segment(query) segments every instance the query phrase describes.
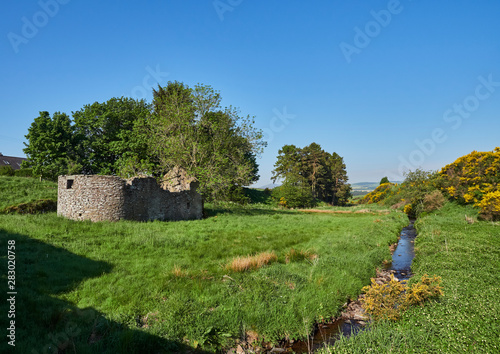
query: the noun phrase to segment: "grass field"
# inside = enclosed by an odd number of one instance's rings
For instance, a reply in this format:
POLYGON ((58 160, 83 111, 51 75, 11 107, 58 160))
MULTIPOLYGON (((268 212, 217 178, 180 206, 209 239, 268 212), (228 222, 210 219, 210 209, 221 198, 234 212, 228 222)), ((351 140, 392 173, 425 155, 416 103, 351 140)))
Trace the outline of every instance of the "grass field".
MULTIPOLYGON (((347 299, 356 297, 383 260, 391 258, 387 245, 395 241, 400 230, 408 221, 403 213, 351 213, 341 214, 309 213, 273 209, 268 206, 228 207, 207 205, 208 218, 203 220, 179 222, 133 222, 101 223, 79 222, 59 218, 53 213, 37 215, 0 215, 0 247, 6 251, 8 240, 14 240, 16 249, 16 345, 17 352, 35 353, 53 352, 56 347, 69 353, 156 353, 187 350, 197 347, 211 352, 229 346, 247 333, 257 334, 266 341, 275 342, 285 338, 300 338, 309 333, 314 322, 337 315, 342 305, 347 299), (265 265, 242 272, 230 268, 236 258, 243 262, 245 256, 263 257, 264 252, 275 255, 265 265)), ((1 271, 2 289, 6 292, 7 272, 1 271)), ((7 303, 1 302, 0 313, 8 313, 7 303)), ((1 203, 11 204, 13 199, 3 200, 6 194, 1 192, 1 203)), ((23 187, 9 186, 22 196, 23 187)), ((6 316, 2 316, 1 325, 9 327, 6 316)), ((19 197, 15 201, 23 202, 32 195, 28 191, 25 199, 19 197)), ((2 263, 6 264, 7 251, 1 253, 2 263)), ((54 184, 40 187, 52 191, 54 184)), ((7 347, 5 340, 0 351, 7 347)))
POLYGON ((410 310, 397 322, 384 322, 373 325, 369 331, 365 331, 351 339, 344 339, 325 351, 339 353, 413 353, 457 353, 461 352, 484 353, 500 353, 500 223, 482 222, 467 224, 464 215, 477 216, 476 210, 449 203, 438 212, 419 219, 415 225, 419 234, 416 240, 416 255, 412 268, 415 280, 424 274, 435 274, 442 277, 444 296, 438 300, 410 310))
POLYGON ((1 210, 9 206, 36 201, 42 199, 50 199, 57 200, 57 184, 45 181, 40 182, 38 179, 22 177, 12 177, 0 176, 0 210, 1 210))

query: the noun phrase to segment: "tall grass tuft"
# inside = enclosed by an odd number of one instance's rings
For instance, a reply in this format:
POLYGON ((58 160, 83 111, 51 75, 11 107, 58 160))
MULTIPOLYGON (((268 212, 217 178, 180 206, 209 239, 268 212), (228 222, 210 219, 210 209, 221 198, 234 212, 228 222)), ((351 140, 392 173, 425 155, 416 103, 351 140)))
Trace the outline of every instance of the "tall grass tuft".
POLYGON ((264 252, 254 255, 256 256, 237 257, 232 260, 228 266, 229 269, 236 272, 242 272, 250 270, 254 270, 260 268, 265 265, 267 265, 273 262, 277 261, 278 258, 274 251, 270 252, 264 252))

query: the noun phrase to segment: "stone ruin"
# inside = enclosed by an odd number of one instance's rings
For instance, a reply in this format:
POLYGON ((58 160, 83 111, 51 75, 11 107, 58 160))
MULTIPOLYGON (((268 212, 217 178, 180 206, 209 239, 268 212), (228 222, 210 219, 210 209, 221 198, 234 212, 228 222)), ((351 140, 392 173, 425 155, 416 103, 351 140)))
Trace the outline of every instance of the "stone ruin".
POLYGON ((58 176, 58 197, 57 214, 73 220, 108 221, 128 220, 145 221, 159 220, 168 221, 201 219, 203 215, 203 204, 201 196, 197 191, 198 183, 194 179, 188 178, 182 169, 174 169, 164 177, 160 186, 154 177, 136 177, 128 179, 123 179, 115 176, 93 175, 58 176))

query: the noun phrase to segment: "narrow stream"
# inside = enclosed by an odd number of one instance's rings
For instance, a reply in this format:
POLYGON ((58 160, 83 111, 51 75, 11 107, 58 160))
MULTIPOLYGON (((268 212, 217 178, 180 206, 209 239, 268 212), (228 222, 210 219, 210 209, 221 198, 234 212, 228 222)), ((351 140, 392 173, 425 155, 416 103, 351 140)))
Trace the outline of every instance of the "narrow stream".
POLYGON ((412 261, 415 255, 414 248, 414 241, 417 235, 415 230, 414 225, 415 220, 410 220, 410 224, 401 231, 399 240, 396 248, 392 256, 392 262, 389 266, 389 269, 394 271, 394 276, 400 280, 407 281, 412 275, 411 271, 411 267, 412 261))
MULTIPOLYGON (((297 341, 287 348, 287 352, 304 353, 308 353, 324 347, 326 344, 333 345, 335 341, 339 339, 341 333, 348 338, 351 334, 355 334, 362 330, 364 323, 357 320, 350 320, 338 319, 332 323, 322 324, 318 324, 313 337, 308 341, 297 341)), ((401 281, 406 281, 412 276, 411 267, 412 261, 415 255, 414 250, 414 241, 417 235, 414 226, 415 220, 410 220, 410 224, 401 231, 397 246, 392 256, 392 263, 388 264, 386 269, 394 271, 394 276, 401 281)))

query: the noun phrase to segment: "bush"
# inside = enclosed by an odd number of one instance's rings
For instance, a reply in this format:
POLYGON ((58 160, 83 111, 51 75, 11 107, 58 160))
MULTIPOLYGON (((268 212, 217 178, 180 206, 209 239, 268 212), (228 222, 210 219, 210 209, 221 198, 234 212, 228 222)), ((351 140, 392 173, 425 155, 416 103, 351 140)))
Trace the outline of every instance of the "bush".
POLYGON ((15 170, 14 172, 14 176, 19 177, 33 177, 33 172, 32 168, 22 168, 18 170, 15 170))
POLYGON ((10 166, 0 166, 0 176, 13 176, 14 174, 14 169, 10 166))
POLYGON ((394 193, 394 188, 396 185, 392 183, 385 183, 381 184, 373 191, 364 196, 359 202, 361 204, 368 204, 377 203, 382 201, 392 194, 394 193))
POLYGON ((386 176, 382 178, 379 184, 379 185, 383 184, 390 183, 390 182, 387 176, 386 176))
POLYGON ((441 189, 449 198, 457 201, 461 204, 479 204, 484 196, 500 189, 500 148, 498 147, 491 152, 480 152, 474 151, 457 159, 452 163, 442 168, 440 172, 442 181, 441 185, 441 189))
POLYGON ((439 190, 434 190, 434 191, 430 193, 425 195, 423 201, 423 209, 425 212, 429 212, 440 209, 444 204, 446 200, 443 195, 439 190))
POLYGON ((491 221, 496 220, 500 220, 500 191, 491 192, 484 195, 482 200, 474 206, 478 206, 481 210, 479 216, 481 219, 491 221))
POLYGON ((312 194, 310 187, 307 183, 299 179, 295 180, 291 179, 285 182, 282 186, 273 189, 272 196, 274 200, 282 206, 287 208, 310 207, 315 206, 315 200, 312 194))
POLYGON ((371 286, 365 286, 362 290, 365 294, 361 301, 363 307, 368 314, 375 320, 385 319, 390 320, 397 320, 404 311, 411 305, 419 304, 431 298, 442 296, 441 278, 436 276, 430 277, 423 275, 420 281, 409 286, 395 279, 391 273, 391 278, 389 282, 384 284, 378 284, 372 277, 372 282, 371 286))

